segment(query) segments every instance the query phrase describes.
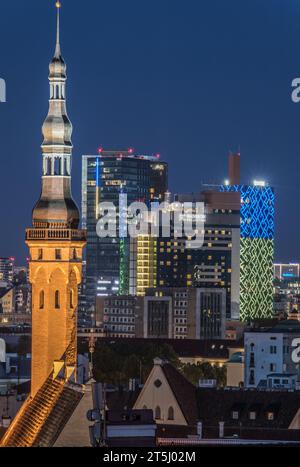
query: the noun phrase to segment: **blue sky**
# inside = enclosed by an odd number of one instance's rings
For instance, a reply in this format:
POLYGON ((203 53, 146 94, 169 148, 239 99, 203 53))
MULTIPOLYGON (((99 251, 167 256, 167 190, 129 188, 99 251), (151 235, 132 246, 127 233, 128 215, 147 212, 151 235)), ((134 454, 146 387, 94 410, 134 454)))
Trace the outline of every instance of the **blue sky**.
MULTIPOLYGON (((175 192, 198 191, 202 182, 217 183, 226 178, 228 152, 240 148, 242 156, 242 178, 244 183, 260 178, 266 179, 275 187, 277 195, 276 260, 300 260, 298 234, 300 223, 298 212, 300 161, 300 104, 291 103, 291 81, 300 75, 300 0, 126 0, 87 0, 83 2, 64 0, 62 11, 62 49, 68 68, 68 112, 74 126, 74 195, 80 204, 81 155, 95 152, 100 145, 106 148, 126 148, 132 146, 140 153, 159 153, 170 163, 170 188, 175 192)), ((41 127, 48 108, 48 65, 54 51, 55 35, 55 2, 51 0, 16 0, 2 3, 0 9, 0 76, 7 82, 7 104, 0 104, 0 154, 1 160, 0 181, 1 213, 0 256, 16 256, 19 263, 23 263, 27 253, 24 243, 24 229, 31 224, 31 210, 40 193, 41 153, 41 127)))

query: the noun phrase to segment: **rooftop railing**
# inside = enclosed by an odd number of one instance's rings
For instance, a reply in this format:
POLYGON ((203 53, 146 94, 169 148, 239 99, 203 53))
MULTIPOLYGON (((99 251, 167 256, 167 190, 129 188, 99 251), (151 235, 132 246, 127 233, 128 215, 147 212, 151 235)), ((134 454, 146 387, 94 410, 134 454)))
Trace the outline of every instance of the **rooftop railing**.
POLYGON ((26 229, 26 241, 35 240, 62 240, 73 241, 71 240, 86 241, 86 230, 59 229, 26 229))

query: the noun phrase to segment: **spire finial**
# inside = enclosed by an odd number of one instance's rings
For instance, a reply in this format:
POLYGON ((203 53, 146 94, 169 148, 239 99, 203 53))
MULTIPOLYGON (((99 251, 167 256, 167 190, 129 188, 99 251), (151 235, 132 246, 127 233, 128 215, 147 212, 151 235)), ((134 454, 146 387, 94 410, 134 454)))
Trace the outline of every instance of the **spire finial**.
POLYGON ((62 6, 60 1, 56 1, 57 17, 57 29, 56 46, 55 55, 57 58, 61 55, 60 40, 60 10, 61 6, 62 6))

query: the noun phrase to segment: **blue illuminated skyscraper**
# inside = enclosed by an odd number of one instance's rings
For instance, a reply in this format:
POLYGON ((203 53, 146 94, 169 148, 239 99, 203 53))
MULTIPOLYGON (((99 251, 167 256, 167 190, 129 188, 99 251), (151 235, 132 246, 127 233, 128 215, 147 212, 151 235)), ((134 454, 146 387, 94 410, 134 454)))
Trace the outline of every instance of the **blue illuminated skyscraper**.
POLYGON ((239 192, 241 196, 241 223, 240 227, 241 231, 240 262, 240 320, 247 321, 254 319, 271 318, 273 314, 273 272, 274 250, 275 212, 275 196, 274 189, 268 186, 263 182, 254 182, 254 186, 238 185, 221 186, 221 191, 230 192, 239 192))

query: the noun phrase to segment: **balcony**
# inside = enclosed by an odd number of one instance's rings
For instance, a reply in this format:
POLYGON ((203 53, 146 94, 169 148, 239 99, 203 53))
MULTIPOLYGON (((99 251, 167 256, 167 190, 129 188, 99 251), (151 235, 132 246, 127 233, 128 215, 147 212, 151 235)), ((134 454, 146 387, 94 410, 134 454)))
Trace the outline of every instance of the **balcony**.
POLYGON ((86 242, 86 230, 58 229, 26 229, 26 241, 37 241, 41 240, 52 241, 60 240, 73 241, 81 241, 86 242))

